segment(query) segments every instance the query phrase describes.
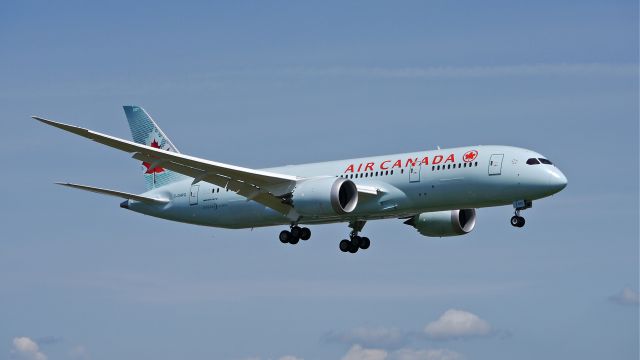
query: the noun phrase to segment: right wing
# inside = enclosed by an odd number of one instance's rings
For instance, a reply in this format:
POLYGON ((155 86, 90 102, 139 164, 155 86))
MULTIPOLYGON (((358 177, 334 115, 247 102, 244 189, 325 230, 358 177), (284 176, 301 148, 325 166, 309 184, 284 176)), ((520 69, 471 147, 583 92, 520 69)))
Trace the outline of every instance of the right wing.
POLYGON ((249 199, 258 202, 287 216, 293 210, 292 206, 284 202, 286 195, 292 191, 300 178, 293 176, 251 169, 212 161, 139 144, 83 128, 33 116, 34 119, 44 123, 81 136, 122 151, 133 153, 133 158, 150 163, 150 168, 161 167, 195 178, 193 183, 203 181, 227 188, 249 199))

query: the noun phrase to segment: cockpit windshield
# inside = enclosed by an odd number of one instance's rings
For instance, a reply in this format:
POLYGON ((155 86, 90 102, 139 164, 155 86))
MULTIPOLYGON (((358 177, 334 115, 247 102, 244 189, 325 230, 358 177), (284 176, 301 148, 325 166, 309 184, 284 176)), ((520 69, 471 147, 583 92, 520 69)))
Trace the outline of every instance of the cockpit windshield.
POLYGON ((547 159, 543 158, 539 158, 539 161, 543 164, 553 165, 553 163, 547 159))
POLYGON ((541 163, 537 160, 539 159, 534 158, 530 158, 525 162, 529 165, 536 165, 541 163))

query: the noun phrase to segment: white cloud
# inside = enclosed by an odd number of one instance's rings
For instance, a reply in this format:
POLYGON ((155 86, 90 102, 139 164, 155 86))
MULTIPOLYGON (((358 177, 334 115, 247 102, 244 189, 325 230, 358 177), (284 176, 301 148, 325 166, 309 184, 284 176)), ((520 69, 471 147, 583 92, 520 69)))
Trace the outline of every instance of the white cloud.
POLYGON ((40 351, 37 343, 31 339, 27 337, 17 337, 13 339, 13 347, 12 354, 15 358, 23 360, 46 360, 47 356, 40 351))
POLYGON ((472 313, 463 310, 449 309, 435 321, 427 324, 424 330, 427 336, 436 339, 447 339, 463 337, 487 335, 491 333, 491 327, 489 323, 472 313))
POLYGON ((612 301, 622 305, 636 305, 640 304, 640 294, 629 287, 626 287, 619 292, 619 293, 614 295, 609 298, 612 301))
POLYGON ((446 349, 425 349, 421 350, 407 349, 401 349, 392 353, 391 359, 396 360, 462 360, 464 357, 460 354, 456 352, 446 349))
POLYGON ((360 327, 341 333, 330 333, 325 336, 326 340, 339 342, 349 344, 361 344, 367 346, 394 347, 398 347, 406 341, 406 335, 399 328, 377 327, 360 327))
POLYGON ((349 350, 342 358, 342 360, 462 360, 463 356, 456 352, 446 349, 415 349, 405 348, 394 351, 390 353, 383 349, 369 348, 365 348, 360 345, 353 345, 349 350))
POLYGON ((364 348, 359 345, 353 345, 349 350, 342 358, 342 360, 385 360, 388 358, 388 354, 385 350, 379 349, 370 349, 364 348))

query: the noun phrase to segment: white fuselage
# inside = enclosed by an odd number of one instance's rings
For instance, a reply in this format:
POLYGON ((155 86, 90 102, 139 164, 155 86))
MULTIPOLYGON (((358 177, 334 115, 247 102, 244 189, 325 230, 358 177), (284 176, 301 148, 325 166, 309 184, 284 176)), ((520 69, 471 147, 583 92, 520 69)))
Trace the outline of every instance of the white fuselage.
MULTIPOLYGON (((527 165, 527 159, 544 157, 530 150, 506 146, 473 146, 465 147, 297 165, 263 169, 271 172, 307 178, 316 177, 345 177, 357 184, 377 189, 377 195, 360 195, 355 210, 343 215, 300 217, 299 224, 313 224, 406 217, 425 212, 509 205, 518 200, 534 200, 549 196, 562 190, 568 181, 558 168, 549 164, 527 165)), ((248 199, 224 188, 205 182, 194 183, 192 178, 148 191, 145 195, 171 199, 165 205, 149 205, 131 200, 127 202, 128 209, 145 214, 171 220, 208 226, 228 228, 247 228, 288 224, 293 223, 290 218, 257 202, 248 199)))

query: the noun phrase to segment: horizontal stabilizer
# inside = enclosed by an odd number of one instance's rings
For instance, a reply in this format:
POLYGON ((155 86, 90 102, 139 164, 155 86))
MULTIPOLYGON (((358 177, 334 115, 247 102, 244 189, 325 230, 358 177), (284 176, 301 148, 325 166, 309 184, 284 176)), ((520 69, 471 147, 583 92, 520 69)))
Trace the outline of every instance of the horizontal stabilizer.
POLYGON ((165 204, 170 201, 166 199, 153 198, 134 194, 112 190, 82 185, 70 183, 64 183, 56 182, 56 184, 68 187, 79 189, 96 193, 118 197, 142 202, 147 204, 154 205, 158 205, 165 204))

